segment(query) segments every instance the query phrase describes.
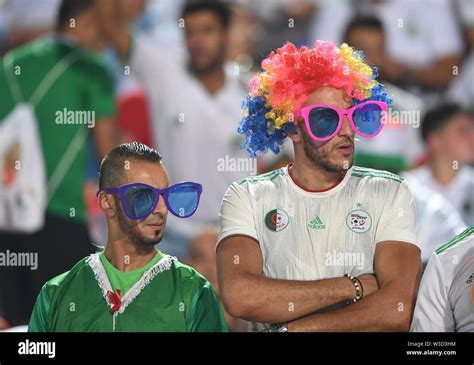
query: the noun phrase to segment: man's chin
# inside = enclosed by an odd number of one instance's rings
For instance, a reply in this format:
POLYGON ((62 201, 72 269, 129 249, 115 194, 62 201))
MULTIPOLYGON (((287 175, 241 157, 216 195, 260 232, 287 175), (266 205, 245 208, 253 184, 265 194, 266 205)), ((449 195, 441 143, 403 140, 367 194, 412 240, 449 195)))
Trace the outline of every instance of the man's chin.
POLYGON ((337 172, 346 171, 352 167, 353 161, 351 156, 350 158, 344 159, 338 159, 322 161, 320 162, 320 166, 325 170, 329 172, 337 172))
POLYGON ((134 235, 131 237, 135 244, 142 248, 149 248, 154 246, 158 244, 162 239, 163 235, 160 233, 156 235, 145 236, 143 235, 134 235))
POLYGON ((150 246, 158 244, 161 240, 162 240, 163 236, 160 231, 157 235, 148 237, 143 237, 142 240, 144 245, 148 245, 150 246))

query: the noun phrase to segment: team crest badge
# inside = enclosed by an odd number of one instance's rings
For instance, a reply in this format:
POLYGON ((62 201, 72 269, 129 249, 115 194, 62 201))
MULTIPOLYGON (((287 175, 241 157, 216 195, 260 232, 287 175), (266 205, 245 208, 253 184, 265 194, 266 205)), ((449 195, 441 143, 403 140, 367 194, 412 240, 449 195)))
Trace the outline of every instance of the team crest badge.
POLYGON ((281 209, 273 209, 266 214, 265 219, 265 224, 268 229, 274 232, 278 232, 286 228, 289 223, 289 216, 287 212, 281 209))
POLYGON ((372 219, 369 213, 361 209, 357 209, 350 212, 349 213, 346 218, 346 223, 349 229, 357 233, 365 233, 371 228, 372 224, 372 219))

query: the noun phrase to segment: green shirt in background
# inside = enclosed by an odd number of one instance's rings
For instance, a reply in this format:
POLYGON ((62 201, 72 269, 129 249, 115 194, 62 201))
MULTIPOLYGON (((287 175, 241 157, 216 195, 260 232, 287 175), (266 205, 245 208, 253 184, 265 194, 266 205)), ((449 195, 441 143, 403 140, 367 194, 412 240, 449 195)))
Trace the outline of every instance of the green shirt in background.
MULTIPOLYGON (((35 109, 48 181, 80 128, 91 129, 85 124, 76 124, 80 118, 75 118, 75 124, 59 124, 60 118, 67 120, 67 112, 82 113, 81 116, 93 116, 96 123, 102 118, 114 117, 116 110, 113 80, 100 56, 79 48, 73 42, 57 37, 48 37, 39 39, 11 51, 15 76, 20 87, 23 98, 28 101, 38 86, 51 69, 62 59, 75 50, 80 53, 80 57, 61 75, 47 92, 35 109)), ((85 205, 83 197, 83 190, 86 170, 86 151, 84 146, 79 152, 48 205, 47 213, 84 223, 86 219, 85 205)), ((2 60, 0 67, 0 123, 13 109, 16 103, 8 85, 2 60)))

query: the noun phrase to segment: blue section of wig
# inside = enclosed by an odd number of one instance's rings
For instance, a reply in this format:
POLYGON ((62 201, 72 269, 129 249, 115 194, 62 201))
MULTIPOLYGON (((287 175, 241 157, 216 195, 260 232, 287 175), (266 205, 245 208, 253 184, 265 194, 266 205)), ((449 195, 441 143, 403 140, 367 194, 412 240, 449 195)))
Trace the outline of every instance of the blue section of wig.
POLYGON ((247 150, 251 157, 256 157, 270 150, 275 154, 279 153, 282 145, 288 134, 296 132, 296 125, 292 122, 288 122, 281 128, 275 128, 275 123, 273 119, 267 119, 264 115, 272 109, 265 107, 266 99, 261 96, 253 97, 247 96, 242 105, 243 110, 248 109, 248 113, 241 121, 237 131, 245 136, 245 140, 241 147, 247 150))

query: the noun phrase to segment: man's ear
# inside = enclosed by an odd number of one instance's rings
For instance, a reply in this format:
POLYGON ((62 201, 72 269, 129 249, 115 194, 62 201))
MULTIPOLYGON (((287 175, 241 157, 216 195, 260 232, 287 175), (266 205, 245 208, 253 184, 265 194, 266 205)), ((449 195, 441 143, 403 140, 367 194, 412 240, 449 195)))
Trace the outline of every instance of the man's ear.
POLYGON ((115 208, 115 201, 113 198, 113 196, 104 192, 100 192, 98 198, 99 205, 101 209, 102 209, 108 218, 112 218, 116 215, 115 208))
POLYGON ((288 137, 295 143, 297 143, 301 142, 303 138, 302 134, 303 132, 301 128, 301 120, 297 120, 296 125, 296 132, 292 133, 288 133, 288 137))

